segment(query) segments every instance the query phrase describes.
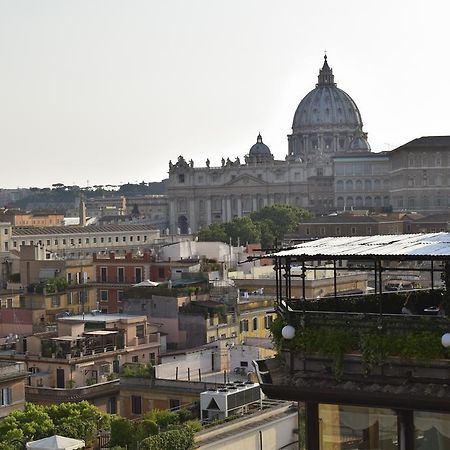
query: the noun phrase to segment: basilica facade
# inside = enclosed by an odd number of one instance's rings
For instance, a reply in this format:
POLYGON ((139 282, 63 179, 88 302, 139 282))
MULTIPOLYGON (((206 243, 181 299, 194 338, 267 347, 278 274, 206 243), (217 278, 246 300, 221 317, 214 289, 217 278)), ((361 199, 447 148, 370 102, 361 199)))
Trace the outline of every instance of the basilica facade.
POLYGON ((230 221, 272 204, 286 204, 305 208, 318 215, 350 209, 387 210, 411 210, 429 212, 441 211, 450 206, 450 136, 442 136, 420 138, 389 152, 373 153, 371 149, 358 107, 351 97, 335 83, 333 72, 325 56, 323 65, 319 72, 317 85, 300 102, 294 115, 291 133, 288 137, 288 152, 284 160, 276 160, 260 134, 243 160, 223 158, 220 167, 212 167, 207 159, 204 167, 194 167, 194 160, 188 161, 181 155, 175 163, 169 162, 168 200, 170 232, 183 234, 198 231, 202 226, 230 221))

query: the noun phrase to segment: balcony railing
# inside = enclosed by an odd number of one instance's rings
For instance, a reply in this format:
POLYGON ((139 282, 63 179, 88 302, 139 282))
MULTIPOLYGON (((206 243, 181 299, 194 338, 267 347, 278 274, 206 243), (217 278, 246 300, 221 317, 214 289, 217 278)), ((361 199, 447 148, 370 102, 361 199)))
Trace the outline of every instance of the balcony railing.
POLYGON ((16 362, 2 361, 0 364, 0 379, 5 379, 24 375, 28 373, 26 369, 25 364, 20 362, 16 362))
POLYGON ((119 379, 114 380, 82 387, 65 389, 65 388, 36 387, 26 386, 25 393, 26 401, 38 403, 72 402, 92 399, 104 396, 109 396, 118 394, 119 390, 119 379))
POLYGON ((280 316, 273 324, 272 330, 278 350, 289 352, 288 364, 291 372, 315 372, 340 378, 360 376, 368 376, 428 378, 447 380, 450 376, 450 350, 441 345, 441 336, 450 331, 450 319, 442 316, 433 316, 317 311, 309 311, 299 314, 291 314, 289 324, 295 327, 294 339, 282 338, 282 330, 286 323, 280 316))

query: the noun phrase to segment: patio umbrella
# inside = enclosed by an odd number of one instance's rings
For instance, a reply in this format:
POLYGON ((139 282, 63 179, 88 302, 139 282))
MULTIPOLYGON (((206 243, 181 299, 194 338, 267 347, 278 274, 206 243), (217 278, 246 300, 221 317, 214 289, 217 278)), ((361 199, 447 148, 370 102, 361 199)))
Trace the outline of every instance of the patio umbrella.
POLYGON ((160 285, 160 283, 152 281, 147 279, 139 283, 133 285, 133 287, 155 287, 159 285, 160 285))
POLYGON ((34 441, 29 442, 25 445, 27 449, 48 450, 72 450, 85 447, 85 441, 77 439, 69 438, 57 435, 53 436, 34 441))

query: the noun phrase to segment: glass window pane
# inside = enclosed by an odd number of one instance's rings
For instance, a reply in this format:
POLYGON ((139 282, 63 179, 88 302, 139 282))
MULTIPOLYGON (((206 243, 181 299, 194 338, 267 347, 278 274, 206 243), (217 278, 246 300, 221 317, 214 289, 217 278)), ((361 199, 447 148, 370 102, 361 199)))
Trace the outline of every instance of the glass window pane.
POLYGON ((321 450, 337 450, 335 449, 357 450, 361 449, 368 450, 398 450, 397 437, 397 417, 394 411, 388 409, 335 405, 331 405, 319 404, 319 429, 321 446, 321 450))
POLYGON ((450 414, 443 414, 430 412, 416 411, 414 413, 415 441, 415 450, 441 450, 450 449, 450 414))

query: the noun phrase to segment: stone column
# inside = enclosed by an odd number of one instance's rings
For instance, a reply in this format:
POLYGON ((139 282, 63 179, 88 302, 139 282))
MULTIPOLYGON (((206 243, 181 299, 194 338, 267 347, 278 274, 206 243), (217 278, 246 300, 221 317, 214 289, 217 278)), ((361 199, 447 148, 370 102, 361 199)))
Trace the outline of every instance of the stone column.
POLYGON ((269 203, 268 198, 269 196, 268 195, 263 198, 263 202, 264 206, 268 206, 269 203))
POLYGON ((212 222, 212 218, 211 203, 211 199, 209 198, 207 198, 206 203, 206 215, 207 225, 210 225, 212 222))
POLYGON ((231 199, 228 197, 226 200, 227 217, 227 221, 231 221, 232 219, 231 203, 231 199))
POLYGON ((197 231, 197 218, 195 210, 195 200, 193 199, 189 199, 188 214, 189 218, 189 222, 188 226, 191 230, 192 234, 193 233, 197 231))
POLYGON ((223 197, 222 196, 221 203, 221 207, 222 223, 225 223, 227 221, 226 218, 226 199, 223 197))
POLYGON ((237 199, 237 213, 238 217, 242 217, 242 200, 240 196, 237 199))
POLYGON ((255 195, 252 199, 252 209, 253 211, 257 211, 258 207, 257 202, 257 198, 255 195))
POLYGON ((178 223, 177 225, 175 210, 176 212, 175 205, 175 200, 172 199, 169 204, 169 227, 170 231, 172 234, 176 234, 178 223))

